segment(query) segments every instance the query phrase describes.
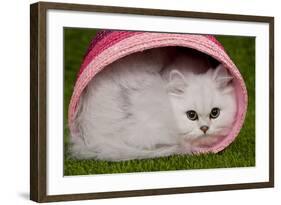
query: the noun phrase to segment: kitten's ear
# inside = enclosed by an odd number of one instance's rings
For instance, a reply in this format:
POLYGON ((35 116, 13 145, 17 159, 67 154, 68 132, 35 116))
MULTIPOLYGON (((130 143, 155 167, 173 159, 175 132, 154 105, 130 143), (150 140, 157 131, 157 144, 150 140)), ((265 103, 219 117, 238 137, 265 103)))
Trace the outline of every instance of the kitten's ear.
POLYGON ((172 70, 171 72, 170 70, 169 79, 168 88, 168 92, 173 95, 178 95, 176 96, 183 94, 186 86, 187 86, 186 81, 184 76, 180 71, 176 70, 172 70))
POLYGON ((226 68, 221 64, 219 65, 218 65, 216 69, 215 69, 213 74, 214 80, 218 83, 219 87, 224 87, 228 85, 233 79, 233 78, 228 72, 226 68))

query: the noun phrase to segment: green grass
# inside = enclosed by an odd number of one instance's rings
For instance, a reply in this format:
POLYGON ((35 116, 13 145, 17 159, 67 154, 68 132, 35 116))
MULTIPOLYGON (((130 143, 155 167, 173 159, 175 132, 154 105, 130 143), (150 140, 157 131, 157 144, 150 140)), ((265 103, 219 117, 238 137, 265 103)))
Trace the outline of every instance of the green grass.
POLYGON ((70 99, 73 89, 77 73, 85 53, 90 41, 96 34, 96 30, 92 29, 80 29, 66 28, 64 32, 64 120, 64 175, 80 175, 114 173, 139 172, 174 170, 203 169, 210 168, 218 168, 241 167, 255 166, 255 39, 248 37, 216 36, 223 45, 230 56, 239 69, 246 83, 249 97, 248 109, 244 125, 236 140, 230 146, 220 153, 214 154, 204 154, 196 156, 172 156, 153 159, 137 160, 133 160, 122 162, 112 162, 92 160, 75 160, 70 157, 67 150, 69 133, 67 125, 67 112, 70 99))

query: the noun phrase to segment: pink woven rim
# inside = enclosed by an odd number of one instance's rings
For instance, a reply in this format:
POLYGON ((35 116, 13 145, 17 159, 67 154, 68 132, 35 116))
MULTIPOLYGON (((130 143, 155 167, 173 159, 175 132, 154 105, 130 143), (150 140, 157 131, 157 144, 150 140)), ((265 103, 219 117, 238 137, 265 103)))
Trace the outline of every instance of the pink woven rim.
POLYGON ((80 69, 71 99, 68 112, 68 122, 71 134, 76 133, 77 129, 73 123, 76 115, 78 102, 83 91, 92 78, 106 66, 119 59, 130 54, 148 49, 159 47, 174 46, 178 46, 192 48, 207 54, 222 63, 229 71, 233 75, 237 99, 238 110, 237 113, 236 120, 230 133, 218 143, 211 147, 206 148, 202 148, 197 152, 202 153, 212 152, 216 153, 224 149, 231 144, 238 135, 243 125, 245 118, 247 109, 248 99, 247 90, 243 79, 238 69, 229 57, 220 43, 213 36, 209 35, 174 34, 166 33, 134 32, 118 31, 102 31, 91 43, 80 69))

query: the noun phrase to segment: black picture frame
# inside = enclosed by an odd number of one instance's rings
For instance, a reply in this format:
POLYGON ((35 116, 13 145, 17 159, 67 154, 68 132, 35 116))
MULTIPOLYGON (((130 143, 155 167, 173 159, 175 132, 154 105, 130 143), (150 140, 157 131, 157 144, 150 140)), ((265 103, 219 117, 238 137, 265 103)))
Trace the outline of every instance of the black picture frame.
POLYGON ((30 192, 30 199, 39 202, 47 202, 73 200, 80 200, 121 197, 144 196, 150 195, 173 194, 196 192, 203 192, 229 190, 259 188, 274 187, 274 17, 256 16, 195 12, 150 9, 134 8, 116 7, 89 5, 60 3, 38 2, 30 6, 30 100, 30 192), (270 84, 269 89, 269 143, 269 181, 265 182, 204 186, 154 189, 93 193, 82 194, 80 193, 65 195, 47 195, 47 182, 46 139, 47 128, 46 123, 47 109, 46 72, 47 74, 46 59, 46 43, 47 35, 46 14, 49 9, 56 10, 94 12, 116 13, 145 15, 164 16, 191 18, 225 20, 238 21, 261 22, 269 24, 269 80, 270 84))

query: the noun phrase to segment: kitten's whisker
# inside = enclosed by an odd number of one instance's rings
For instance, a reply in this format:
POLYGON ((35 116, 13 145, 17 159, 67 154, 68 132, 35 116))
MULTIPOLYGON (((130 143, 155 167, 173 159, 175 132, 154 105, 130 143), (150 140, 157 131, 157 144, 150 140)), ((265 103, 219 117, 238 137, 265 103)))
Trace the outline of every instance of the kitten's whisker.
POLYGON ((190 132, 180 133, 180 135, 186 135, 192 132, 193 131, 188 131, 190 132))
POLYGON ((232 127, 228 126, 219 126, 221 127, 217 127, 217 129, 230 129, 232 127))

